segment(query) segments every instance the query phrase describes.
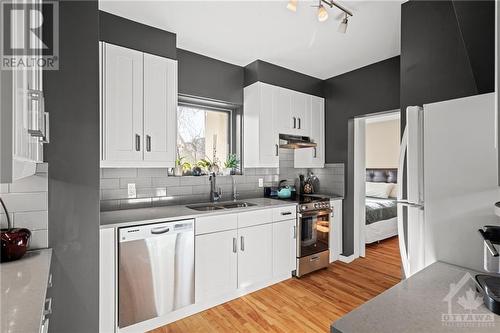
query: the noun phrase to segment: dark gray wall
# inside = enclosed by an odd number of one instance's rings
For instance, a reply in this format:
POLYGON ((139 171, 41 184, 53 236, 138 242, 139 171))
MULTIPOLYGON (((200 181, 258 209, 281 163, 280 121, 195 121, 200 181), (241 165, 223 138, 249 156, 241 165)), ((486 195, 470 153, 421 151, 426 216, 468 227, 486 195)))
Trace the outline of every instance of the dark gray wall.
POLYGON ((402 4, 401 33, 401 104, 404 110, 408 105, 418 105, 490 92, 494 91, 494 36, 495 32, 494 23, 495 18, 494 1, 410 1, 402 4))
POLYGON ((282 67, 260 60, 256 60, 245 67, 245 82, 244 86, 250 85, 258 81, 290 89, 317 96, 324 97, 324 81, 320 79, 310 76, 282 67))
POLYGON ((99 262, 99 87, 98 64, 98 1, 61 1, 59 9, 60 69, 56 71, 44 71, 44 88, 46 99, 46 109, 50 113, 51 127, 51 141, 45 149, 46 159, 49 164, 48 185, 49 204, 48 208, 49 226, 49 245, 53 250, 52 270, 54 286, 49 291, 53 299, 53 311, 50 322, 50 332, 65 333, 88 332, 98 332, 99 312, 99 280, 98 276, 99 262))
POLYGON ((179 93, 194 96, 208 98, 240 105, 243 105, 243 95, 244 71, 243 67, 224 62, 192 52, 181 49, 177 49, 178 66, 179 74, 179 93))
POLYGON ((353 171, 353 151, 348 151, 350 139, 352 144, 352 125, 348 125, 350 120, 357 116, 399 109, 400 101, 400 70, 399 57, 394 57, 335 77, 325 80, 326 115, 325 115, 326 129, 325 133, 326 163, 344 163, 346 168, 343 228, 343 254, 347 256, 353 253, 354 212, 353 185, 354 176, 353 171))
POLYGON ((173 59, 177 59, 176 34, 146 25, 118 16, 103 11, 99 11, 99 21, 100 27, 99 36, 100 40, 121 46, 164 57, 173 59))

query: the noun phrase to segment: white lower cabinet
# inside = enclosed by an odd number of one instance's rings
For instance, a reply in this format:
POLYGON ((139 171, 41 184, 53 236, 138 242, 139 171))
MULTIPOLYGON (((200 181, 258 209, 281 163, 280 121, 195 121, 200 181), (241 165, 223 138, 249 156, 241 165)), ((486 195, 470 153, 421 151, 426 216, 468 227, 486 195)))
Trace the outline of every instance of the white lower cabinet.
POLYGON ((196 302, 201 302, 221 297, 232 292, 236 291, 237 287, 238 258, 236 242, 238 235, 236 230, 230 230, 196 236, 195 245, 195 296, 196 302))
POLYGON ((273 235, 272 237, 273 228, 272 224, 264 224, 240 229, 238 230, 239 242, 238 267, 238 285, 240 289, 244 289, 256 284, 272 279, 273 273, 273 259, 272 255, 273 249, 273 235))
POLYGON ((290 274, 290 272, 296 269, 296 220, 287 220, 274 223, 272 232, 273 238, 273 277, 277 278, 285 276, 290 274))

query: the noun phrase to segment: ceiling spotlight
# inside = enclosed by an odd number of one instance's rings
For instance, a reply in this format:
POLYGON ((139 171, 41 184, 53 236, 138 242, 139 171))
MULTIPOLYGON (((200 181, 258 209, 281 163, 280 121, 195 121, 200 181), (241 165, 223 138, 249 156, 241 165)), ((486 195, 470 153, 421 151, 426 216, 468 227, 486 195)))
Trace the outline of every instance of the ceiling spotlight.
POLYGON ((328 18, 328 12, 322 4, 320 3, 318 8, 317 17, 318 15, 318 20, 319 22, 323 22, 327 20, 328 18))
POLYGON ((348 15, 346 14, 344 18, 341 22, 338 28, 338 32, 342 33, 346 33, 348 24, 348 15))
POLYGON ((297 10, 297 4, 298 0, 289 0, 288 4, 287 5, 287 9, 289 9, 291 11, 296 12, 297 10))

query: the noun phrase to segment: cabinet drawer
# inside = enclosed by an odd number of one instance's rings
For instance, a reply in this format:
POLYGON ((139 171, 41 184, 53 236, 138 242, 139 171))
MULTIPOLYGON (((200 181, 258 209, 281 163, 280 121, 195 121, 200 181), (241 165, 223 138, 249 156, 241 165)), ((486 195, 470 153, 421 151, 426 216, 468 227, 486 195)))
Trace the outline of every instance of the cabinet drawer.
POLYGON ((273 210, 273 221, 280 221, 294 219, 296 218, 296 210, 297 210, 296 206, 285 206, 287 207, 283 207, 275 208, 273 210))
POLYGON ((265 209, 263 210, 259 210, 241 213, 238 216, 238 228, 242 228, 261 224, 270 223, 273 221, 273 214, 272 209, 265 209))
POLYGON ((236 229, 238 226, 238 214, 223 214, 225 215, 220 215, 203 217, 197 218, 195 224, 195 234, 197 235, 228 230, 236 229))

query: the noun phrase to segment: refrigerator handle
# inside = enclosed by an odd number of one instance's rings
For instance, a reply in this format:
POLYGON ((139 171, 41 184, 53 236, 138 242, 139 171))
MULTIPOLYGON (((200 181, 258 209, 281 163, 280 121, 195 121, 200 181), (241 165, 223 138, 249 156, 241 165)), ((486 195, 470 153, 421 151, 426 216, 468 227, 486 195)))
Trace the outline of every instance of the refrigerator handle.
POLYGON ((397 217, 398 238, 401 257, 405 277, 409 277, 410 269, 406 243, 405 238, 405 233, 403 219, 403 212, 402 203, 406 203, 409 202, 405 199, 403 199, 403 181, 404 165, 408 143, 408 135, 407 131, 408 127, 406 126, 401 140, 399 161, 399 165, 397 177, 398 194, 397 199, 398 200, 397 217))

